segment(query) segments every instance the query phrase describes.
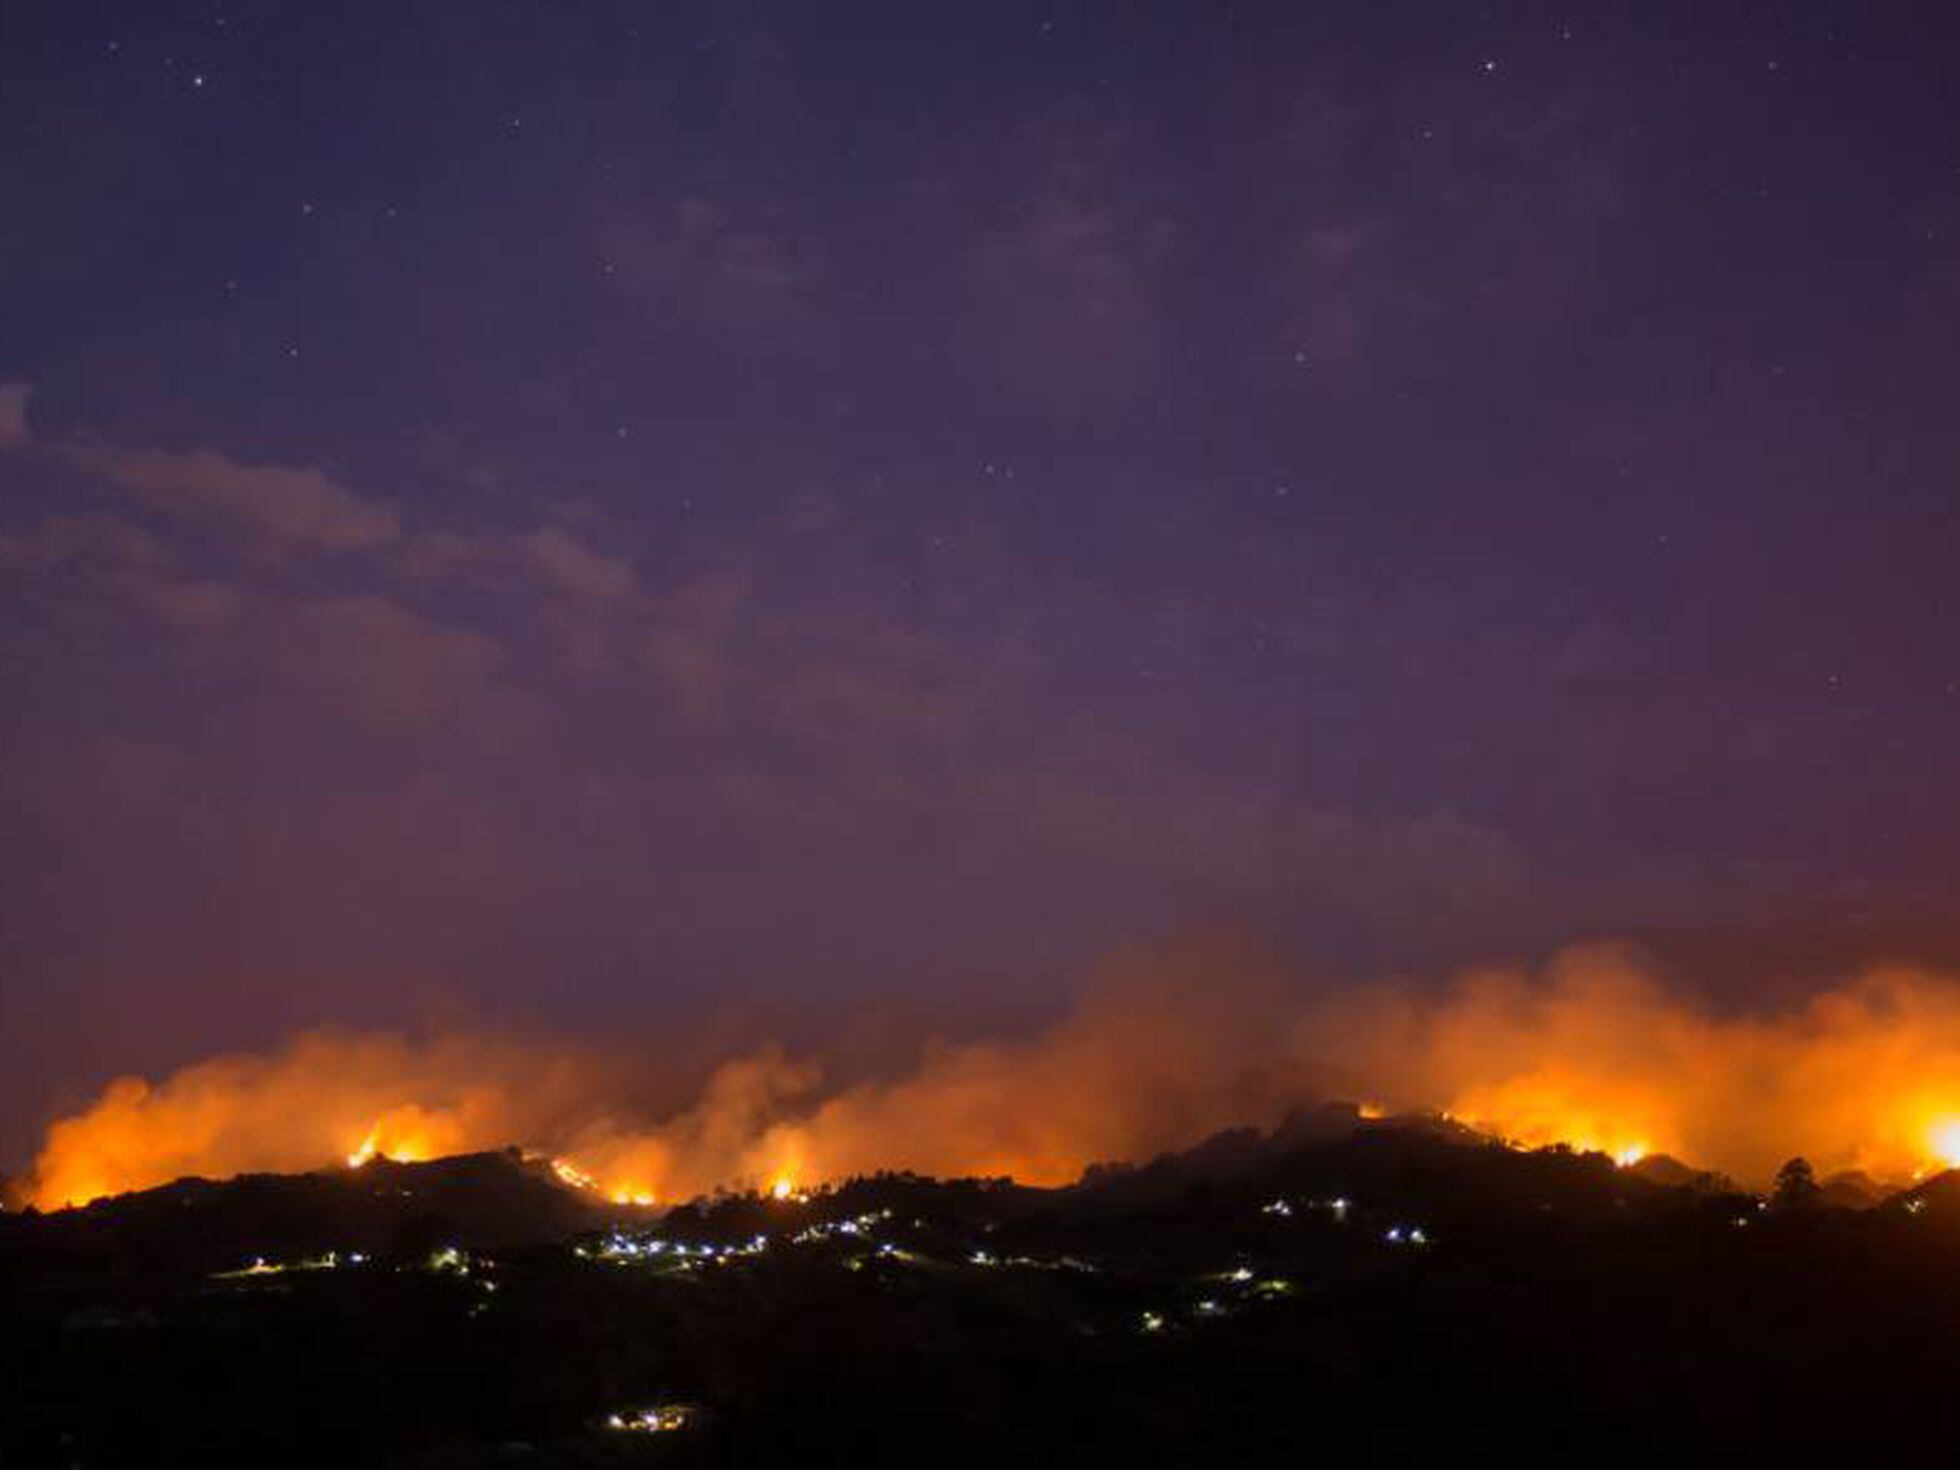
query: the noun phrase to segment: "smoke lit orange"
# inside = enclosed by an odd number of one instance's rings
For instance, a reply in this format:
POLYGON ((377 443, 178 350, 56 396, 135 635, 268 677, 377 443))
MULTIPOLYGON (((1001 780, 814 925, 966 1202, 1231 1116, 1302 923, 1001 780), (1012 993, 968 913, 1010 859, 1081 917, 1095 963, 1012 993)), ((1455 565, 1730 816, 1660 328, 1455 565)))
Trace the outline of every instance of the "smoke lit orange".
POLYGON ((266 1055, 214 1058, 153 1084, 119 1079, 90 1108, 51 1127, 28 1184, 34 1203, 54 1208, 181 1177, 417 1158, 515 1143, 542 1151, 566 1181, 625 1203, 671 1202, 724 1185, 788 1194, 805 1184, 888 1168, 1066 1183, 1094 1161, 1144 1158, 1232 1125, 1274 1126, 1292 1106, 1327 1097, 1369 1097, 1369 1110, 1430 1108, 1525 1147, 1562 1142, 1632 1162, 1659 1151, 1760 1184, 1791 1154, 1805 1153, 1822 1172, 1851 1168, 1898 1180, 1960 1162, 1960 980, 1903 970, 1870 975, 1778 1015, 1718 1017, 1670 995, 1620 953, 1594 949, 1561 956, 1540 976, 1509 973, 1468 976, 1439 995, 1369 986, 1307 998, 1241 979, 1232 962, 1186 952, 1101 986, 1052 1029, 1027 1037, 931 1043, 900 1073, 827 1082, 823 1065, 769 1046, 726 1059, 681 1108, 636 1114, 618 1070, 575 1043, 456 1036, 418 1044, 398 1037, 312 1033, 266 1055))

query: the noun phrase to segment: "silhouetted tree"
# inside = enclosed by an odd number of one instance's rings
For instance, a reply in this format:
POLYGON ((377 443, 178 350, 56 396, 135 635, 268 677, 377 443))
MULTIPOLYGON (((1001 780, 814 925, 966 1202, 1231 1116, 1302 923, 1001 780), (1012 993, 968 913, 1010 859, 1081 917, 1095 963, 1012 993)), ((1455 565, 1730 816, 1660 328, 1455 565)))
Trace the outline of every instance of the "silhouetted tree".
POLYGON ((1772 1203, 1779 1210, 1804 1208, 1815 1204, 1821 1191, 1815 1179, 1812 1167, 1803 1157, 1794 1157, 1784 1163, 1777 1173, 1772 1203))

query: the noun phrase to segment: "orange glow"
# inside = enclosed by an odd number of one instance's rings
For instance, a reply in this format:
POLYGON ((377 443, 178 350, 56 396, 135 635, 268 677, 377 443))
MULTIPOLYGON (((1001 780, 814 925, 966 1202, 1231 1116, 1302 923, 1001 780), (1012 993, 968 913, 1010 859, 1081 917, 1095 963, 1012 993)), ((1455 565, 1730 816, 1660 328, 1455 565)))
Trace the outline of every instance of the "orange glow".
POLYGON ((369 1127, 359 1143, 346 1157, 349 1168, 359 1168, 378 1157, 401 1163, 421 1162, 464 1150, 461 1126, 455 1120, 431 1114, 418 1106, 411 1104, 393 1110, 378 1119, 369 1127))
POLYGON ((1929 1147, 1934 1158, 1942 1168, 1960 1168, 1960 1117, 1944 1117, 1935 1122, 1929 1133, 1929 1147))
POLYGON ((1621 1167, 1629 1167, 1656 1150, 1649 1138, 1666 1136, 1662 1108, 1603 1080, 1555 1067, 1469 1090, 1454 1101, 1449 1117, 1525 1149, 1561 1144, 1583 1152, 1607 1153, 1621 1167))
POLYGON ((550 1161, 550 1165, 555 1175, 563 1182, 576 1188, 587 1190, 598 1190, 597 1182, 591 1176, 565 1160, 555 1158, 550 1161))
POLYGON ((425 1158, 516 1144, 542 1153, 566 1183, 628 1206, 686 1199, 721 1188, 756 1188, 775 1198, 884 1169, 1062 1185, 1096 1162, 1146 1159, 1234 1126, 1271 1127, 1316 1097, 1363 1097, 1362 1116, 1429 1110, 1523 1147, 1560 1143, 1605 1153, 1624 1168, 1660 1152, 1765 1187, 1783 1160, 1801 1153, 1824 1175, 1847 1168, 1895 1181, 1960 1164, 1960 978, 1904 970, 1872 973, 1777 1014, 1720 1016, 1669 993, 1615 950, 1562 955, 1542 974, 1476 973, 1441 991, 1356 986, 1301 999, 1261 974, 1235 980, 1230 959, 1184 953, 1129 966, 1047 1030, 1013 1038, 923 1042, 909 1063, 879 1074, 833 1077, 820 1062, 768 1045, 724 1058, 688 1096, 647 1104, 643 1061, 627 1053, 550 1041, 309 1034, 267 1054, 213 1058, 159 1081, 116 1080, 84 1111, 53 1124, 24 1187, 31 1202, 52 1209, 180 1178, 425 1158))
POLYGON ((656 1194, 639 1183, 620 1180, 604 1183, 593 1174, 564 1157, 549 1157, 548 1162, 554 1175, 563 1183, 577 1189, 603 1195, 615 1204, 625 1206, 648 1207, 657 1203, 656 1194))

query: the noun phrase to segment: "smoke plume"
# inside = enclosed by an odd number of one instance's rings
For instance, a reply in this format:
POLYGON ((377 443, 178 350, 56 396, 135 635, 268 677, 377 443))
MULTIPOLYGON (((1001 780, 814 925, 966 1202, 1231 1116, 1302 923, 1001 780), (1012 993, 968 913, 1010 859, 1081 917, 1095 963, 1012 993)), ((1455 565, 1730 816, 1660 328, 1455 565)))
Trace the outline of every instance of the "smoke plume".
POLYGON ((889 1168, 1062 1184, 1096 1161, 1143 1159, 1233 1125, 1273 1126, 1294 1106, 1339 1097, 1398 1110, 1435 1110, 1526 1147, 1562 1142, 1630 1159, 1658 1151, 1759 1184, 1789 1155, 1903 1181, 1960 1157, 1960 979, 1903 968, 1866 973, 1775 1014, 1721 1014, 1671 991, 1630 955, 1606 947, 1567 952, 1540 971, 1477 971, 1439 990, 1381 985, 1304 990, 1237 956, 1199 947, 1113 967, 1060 1021, 1035 1034, 922 1042, 905 1065, 873 1075, 837 1076, 821 1058, 766 1044, 723 1059, 678 1105, 650 1105, 643 1071, 665 1064, 589 1043, 550 1038, 306 1033, 267 1053, 204 1060, 154 1084, 126 1077, 49 1130, 26 1189, 46 1209, 194 1175, 354 1166, 377 1154, 406 1160, 515 1143, 561 1160, 565 1172, 616 1198, 670 1202, 719 1188, 813 1183, 889 1168))

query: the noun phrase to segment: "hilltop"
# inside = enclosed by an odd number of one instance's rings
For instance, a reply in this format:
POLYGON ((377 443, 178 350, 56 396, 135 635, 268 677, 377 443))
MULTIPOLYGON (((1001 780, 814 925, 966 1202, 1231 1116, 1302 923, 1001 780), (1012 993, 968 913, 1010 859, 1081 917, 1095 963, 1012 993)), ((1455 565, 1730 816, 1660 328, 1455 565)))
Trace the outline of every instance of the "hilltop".
POLYGON ((835 1463, 1245 1463, 1276 1446, 1352 1464, 1432 1463, 1493 1453, 1519 1460, 1756 1457, 1781 1439, 1877 1446, 1960 1369, 1960 1181, 1945 1175, 1865 1209, 1834 1208, 1830 1192, 1782 1209, 1676 1164, 1623 1168, 1599 1154, 1511 1150, 1431 1118, 1362 1123, 1349 1112, 1315 1110, 1268 1134, 1232 1132, 1142 1166, 1109 1165, 1060 1190, 886 1173, 788 1199, 728 1193, 661 1212, 614 1207, 513 1151, 301 1175, 184 1182, 52 1215, 0 1217, 0 1463, 154 1464, 158 1445, 195 1446, 199 1462, 546 1465, 835 1463))

